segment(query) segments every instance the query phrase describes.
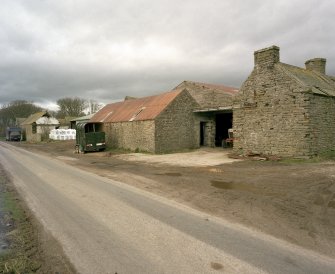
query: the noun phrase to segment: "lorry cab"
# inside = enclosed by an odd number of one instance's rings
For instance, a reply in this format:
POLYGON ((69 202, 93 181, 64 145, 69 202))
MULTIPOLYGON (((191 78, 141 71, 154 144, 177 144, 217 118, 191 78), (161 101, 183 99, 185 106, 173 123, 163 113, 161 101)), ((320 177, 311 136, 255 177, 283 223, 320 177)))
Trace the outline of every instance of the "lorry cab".
POLYGON ((6 130, 6 141, 21 141, 22 132, 21 128, 17 127, 7 127, 6 130))

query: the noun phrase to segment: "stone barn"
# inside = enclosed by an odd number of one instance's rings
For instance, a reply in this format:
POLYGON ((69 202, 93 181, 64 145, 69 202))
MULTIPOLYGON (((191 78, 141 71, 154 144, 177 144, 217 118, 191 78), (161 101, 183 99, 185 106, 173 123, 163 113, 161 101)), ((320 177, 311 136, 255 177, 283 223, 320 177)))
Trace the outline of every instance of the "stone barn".
POLYGON ((198 142, 200 146, 210 146, 208 147, 222 146, 223 141, 228 137, 228 129, 232 128, 233 110, 233 96, 238 93, 238 89, 236 88, 223 85, 217 85, 197 82, 189 81, 184 81, 175 88, 177 89, 186 88, 198 104, 194 111, 196 122, 196 134, 198 138, 197 142, 198 142))
POLYGON ((119 148, 128 149, 134 151, 145 151, 155 153, 163 153, 187 149, 191 149, 199 147, 197 140, 194 115, 193 110, 199 107, 197 103, 186 89, 178 89, 158 95, 135 99, 131 99, 120 102, 109 104, 96 113, 90 120, 90 122, 102 122, 106 137, 107 146, 114 148, 119 148))
POLYGON ((234 131, 234 150, 239 153, 247 154, 252 153, 268 155, 291 156, 311 156, 321 154, 335 149, 335 78, 325 74, 326 59, 317 58, 306 61, 305 69, 280 62, 280 52, 278 46, 273 46, 254 52, 254 68, 250 75, 244 83, 234 101, 233 127, 234 131))
POLYGON ((21 127, 23 128, 26 140, 29 142, 39 142, 48 139, 50 131, 59 127, 59 121, 55 118, 50 115, 47 111, 42 111, 31 115, 21 123, 21 127))

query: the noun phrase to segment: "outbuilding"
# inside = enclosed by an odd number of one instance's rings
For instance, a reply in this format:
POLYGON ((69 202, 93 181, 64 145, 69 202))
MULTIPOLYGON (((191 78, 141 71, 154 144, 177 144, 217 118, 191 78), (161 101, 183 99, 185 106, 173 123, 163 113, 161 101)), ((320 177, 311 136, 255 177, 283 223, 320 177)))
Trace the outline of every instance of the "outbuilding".
POLYGON ((198 106, 193 110, 196 121, 196 127, 199 145, 204 146, 213 147, 217 146, 221 147, 226 139, 228 138, 228 130, 232 128, 233 112, 233 98, 238 92, 237 88, 224 85, 203 83, 191 81, 184 81, 176 87, 177 89, 186 88, 198 104, 198 106))
POLYGON ((234 101, 233 118, 234 140, 234 151, 243 154, 257 154, 287 156, 312 156, 335 150, 335 78, 326 74, 326 58, 316 58, 306 61, 305 68, 294 66, 280 62, 279 47, 273 46, 254 52, 254 68, 250 75, 244 83, 234 101))
POLYGON ((106 142, 108 147, 128 149, 134 151, 145 151, 155 153, 164 153, 196 148, 199 147, 195 118, 193 110, 199 107, 198 103, 194 99, 186 89, 176 89, 159 95, 127 100, 107 105, 95 114, 90 120, 91 123, 103 123, 103 130, 106 134, 106 142))
POLYGON ((49 134, 51 130, 56 128, 59 127, 59 121, 55 118, 50 115, 47 111, 41 111, 43 112, 38 112, 29 116, 29 117, 22 122, 21 127, 23 128, 26 140, 26 141, 31 142, 38 142, 49 139, 49 134))

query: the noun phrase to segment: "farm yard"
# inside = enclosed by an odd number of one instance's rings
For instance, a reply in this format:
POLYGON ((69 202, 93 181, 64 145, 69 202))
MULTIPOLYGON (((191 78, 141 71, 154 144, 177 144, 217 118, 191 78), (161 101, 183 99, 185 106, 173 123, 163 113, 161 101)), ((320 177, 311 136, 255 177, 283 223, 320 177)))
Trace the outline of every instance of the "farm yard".
POLYGON ((299 159, 268 161, 259 157, 243 159, 232 159, 228 157, 230 150, 214 149, 207 148, 183 153, 159 155, 136 153, 130 153, 123 151, 107 151, 94 153, 74 154, 74 140, 31 144, 25 143, 14 143, 20 147, 35 152, 50 156, 66 163, 99 175, 119 181, 171 199, 188 206, 219 217, 248 226, 297 245, 323 253, 331 257, 335 257, 335 169, 334 162, 320 159, 304 160, 299 159))

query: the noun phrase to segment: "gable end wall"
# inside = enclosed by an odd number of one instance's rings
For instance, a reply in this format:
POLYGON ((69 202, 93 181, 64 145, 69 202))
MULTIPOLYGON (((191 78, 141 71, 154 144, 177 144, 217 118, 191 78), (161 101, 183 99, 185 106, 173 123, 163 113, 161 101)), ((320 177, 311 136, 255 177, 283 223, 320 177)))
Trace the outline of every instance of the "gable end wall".
POLYGON ((155 125, 156 153, 163 153, 195 148, 199 147, 198 137, 199 133, 195 124, 195 116, 192 110, 199 106, 198 105, 188 92, 184 91, 170 103, 167 107, 155 120, 155 125))
POLYGON ((297 82, 293 80, 280 69, 266 67, 264 68, 255 68, 249 77, 244 83, 239 94, 235 97, 234 106, 233 122, 235 142, 234 143, 234 151, 241 154, 258 153, 268 155, 291 156, 296 156, 311 155, 310 122, 310 116, 309 112, 310 104, 310 98, 303 88, 297 82))
POLYGON ((311 148, 313 155, 328 153, 335 150, 335 124, 334 120, 335 116, 335 98, 333 97, 321 96, 310 94, 310 110, 311 128, 310 132, 311 144, 311 148))

